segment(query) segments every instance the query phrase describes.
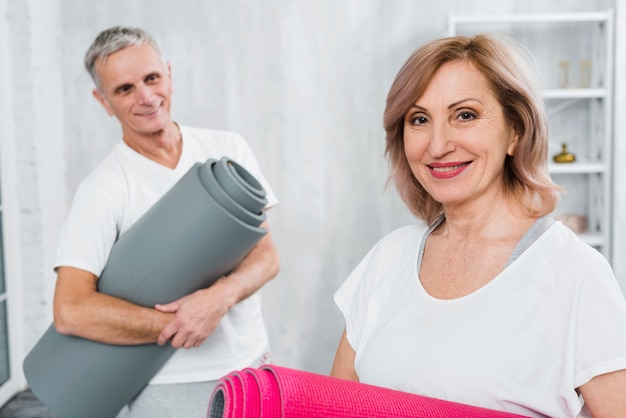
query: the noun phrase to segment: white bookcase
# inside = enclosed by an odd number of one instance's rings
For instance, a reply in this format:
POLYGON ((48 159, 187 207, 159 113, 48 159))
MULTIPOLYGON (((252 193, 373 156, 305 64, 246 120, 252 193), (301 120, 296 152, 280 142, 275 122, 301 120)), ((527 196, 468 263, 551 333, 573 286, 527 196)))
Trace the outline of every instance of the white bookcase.
POLYGON ((604 254, 611 262, 612 206, 612 184, 613 174, 612 159, 613 137, 614 16, 612 10, 598 12, 580 13, 493 15, 449 15, 449 35, 470 35, 480 33, 503 34, 524 44, 534 55, 540 73, 544 97, 548 113, 550 134, 549 165, 552 178, 566 190, 553 216, 559 218, 575 216, 586 219, 586 228, 578 232, 581 238, 604 254), (560 153, 563 142, 576 158, 573 163, 553 163, 553 156, 560 153))

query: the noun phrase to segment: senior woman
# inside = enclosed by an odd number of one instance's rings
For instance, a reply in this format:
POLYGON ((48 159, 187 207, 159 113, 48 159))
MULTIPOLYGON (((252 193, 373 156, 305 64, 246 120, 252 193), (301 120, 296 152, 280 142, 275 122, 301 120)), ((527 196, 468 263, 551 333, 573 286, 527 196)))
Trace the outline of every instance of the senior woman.
POLYGON ((334 296, 346 322, 331 372, 333 376, 478 406, 530 416, 572 417, 581 416, 626 416, 626 301, 605 258, 563 225, 549 217, 558 202, 559 187, 552 182, 547 171, 548 123, 533 69, 522 49, 510 42, 484 35, 438 39, 414 51, 397 75, 388 95, 384 123, 392 177, 405 203, 423 223, 400 228, 381 239, 362 260, 334 296))

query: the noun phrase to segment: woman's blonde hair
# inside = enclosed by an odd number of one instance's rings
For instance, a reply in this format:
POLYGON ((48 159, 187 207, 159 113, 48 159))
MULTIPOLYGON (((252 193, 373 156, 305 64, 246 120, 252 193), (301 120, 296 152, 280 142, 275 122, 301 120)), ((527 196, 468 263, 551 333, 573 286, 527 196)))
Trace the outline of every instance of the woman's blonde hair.
POLYGON ((405 155, 403 134, 406 113, 425 90, 436 72, 443 64, 453 61, 469 61, 485 76, 495 96, 502 107, 504 116, 519 137, 514 156, 507 155, 504 166, 504 192, 518 200, 525 212, 532 216, 542 216, 551 213, 558 203, 560 187, 551 180, 548 171, 548 126, 545 108, 530 55, 519 45, 507 40, 487 35, 477 35, 472 37, 457 36, 432 41, 418 48, 408 59, 397 74, 388 94, 384 114, 384 126, 386 133, 386 152, 391 168, 390 180, 394 181, 401 197, 415 215, 430 223, 442 212, 442 205, 431 197, 413 175, 405 155))

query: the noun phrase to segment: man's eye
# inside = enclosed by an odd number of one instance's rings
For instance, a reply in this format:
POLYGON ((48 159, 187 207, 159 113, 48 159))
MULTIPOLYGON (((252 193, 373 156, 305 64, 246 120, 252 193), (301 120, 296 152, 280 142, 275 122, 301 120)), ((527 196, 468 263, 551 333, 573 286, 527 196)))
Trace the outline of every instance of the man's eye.
POLYGON ((133 87, 129 85, 125 85, 120 87, 115 91, 119 94, 125 94, 129 92, 132 88, 133 87))

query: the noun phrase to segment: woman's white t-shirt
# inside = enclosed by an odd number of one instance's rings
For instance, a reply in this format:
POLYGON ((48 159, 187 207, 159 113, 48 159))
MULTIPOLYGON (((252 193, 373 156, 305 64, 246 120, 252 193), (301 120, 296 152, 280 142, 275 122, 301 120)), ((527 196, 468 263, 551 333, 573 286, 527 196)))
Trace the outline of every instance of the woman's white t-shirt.
POLYGON ((362 382, 442 399, 530 416, 573 417, 581 414, 582 402, 575 389, 598 375, 626 368, 626 302, 609 265, 601 254, 583 242, 561 223, 556 222, 487 285, 466 296, 450 300, 436 299, 426 292, 419 280, 418 254, 427 228, 423 226, 409 226, 396 230, 379 241, 358 265, 335 295, 335 301, 345 318, 348 341, 356 353, 355 369, 362 382))
MULTIPOLYGON (((183 142, 181 157, 176 169, 170 169, 155 162, 134 151, 123 142, 119 142, 79 186, 61 234, 55 267, 70 266, 88 271, 99 277, 106 264, 111 249, 117 238, 124 233, 197 162, 203 163, 210 158, 217 159, 226 156, 240 164, 261 183, 267 194, 267 208, 274 206, 278 202, 246 141, 240 136, 231 132, 202 129, 180 126, 183 142)), ((152 384, 198 382, 218 379, 232 370, 249 366, 267 350, 269 345, 261 310, 260 296, 255 294, 234 306, 223 318, 218 328, 200 347, 188 350, 178 350, 151 381, 152 384)))

